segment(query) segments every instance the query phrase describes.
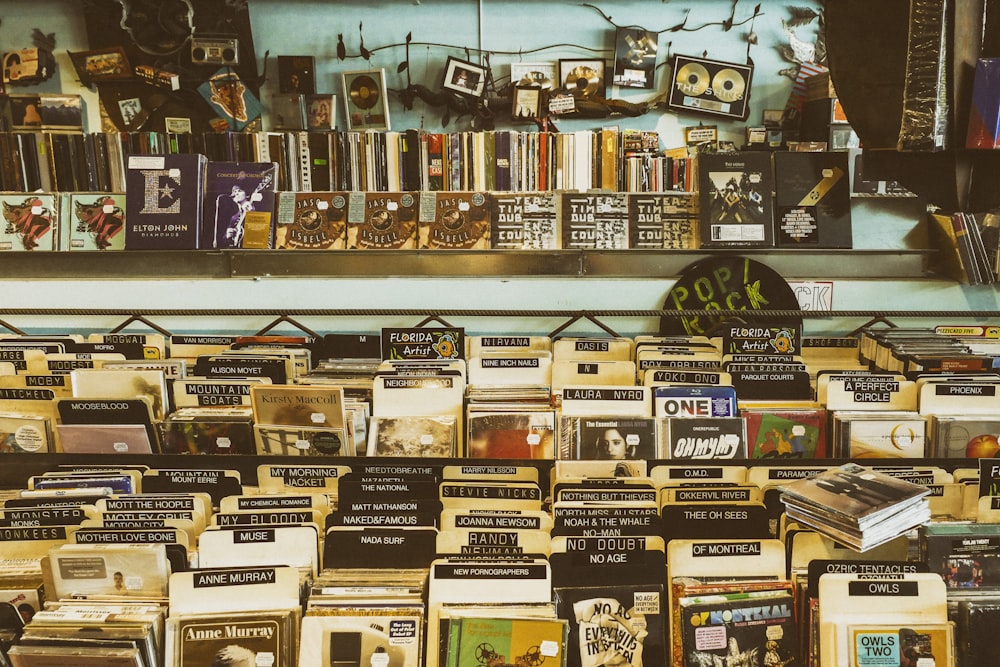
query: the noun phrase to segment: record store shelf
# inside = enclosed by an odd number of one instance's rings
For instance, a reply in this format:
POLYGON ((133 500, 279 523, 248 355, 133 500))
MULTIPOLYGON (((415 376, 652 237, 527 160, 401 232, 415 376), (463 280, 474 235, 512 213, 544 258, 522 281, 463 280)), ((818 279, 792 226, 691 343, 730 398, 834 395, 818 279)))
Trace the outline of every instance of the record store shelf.
POLYGON ((8 278, 106 280, 153 278, 158 279, 224 279, 348 277, 505 277, 509 276, 626 278, 677 277, 687 265, 708 256, 744 255, 768 265, 787 279, 910 279, 927 277, 930 259, 936 251, 927 249, 853 250, 757 249, 739 248, 712 250, 561 250, 539 251, 465 250, 399 250, 271 251, 267 250, 72 252, 3 252, 4 275, 8 278))

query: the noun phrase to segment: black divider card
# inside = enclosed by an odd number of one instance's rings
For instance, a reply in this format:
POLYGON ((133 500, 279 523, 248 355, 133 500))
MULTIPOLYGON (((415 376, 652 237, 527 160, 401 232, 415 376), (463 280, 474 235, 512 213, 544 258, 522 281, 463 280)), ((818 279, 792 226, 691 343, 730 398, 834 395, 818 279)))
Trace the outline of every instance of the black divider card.
POLYGON ((744 370, 729 368, 732 384, 741 400, 809 400, 812 396, 809 373, 803 370, 798 370, 793 367, 785 369, 777 366, 767 366, 756 369, 744 370))
POLYGON ((606 537, 600 536, 570 537, 554 537, 550 558, 553 586, 583 586, 598 581, 603 584, 654 583, 662 582, 665 573, 666 559, 662 540, 656 536, 620 536, 606 537))
POLYGON ((370 528, 337 527, 327 530, 324 542, 323 568, 380 568, 390 569, 409 568, 428 568, 435 557, 437 529, 431 528, 370 528))
POLYGON ((194 369, 194 375, 209 378, 269 378, 272 384, 286 384, 288 380, 287 375, 287 363, 285 358, 214 355, 198 356, 194 369))
POLYGON ((243 491, 237 471, 194 469, 162 469, 150 471, 142 476, 142 489, 148 493, 208 493, 214 506, 218 506, 222 498, 229 495, 241 495, 243 491))
POLYGON ((554 522, 552 536, 615 536, 660 535, 662 531, 659 513, 655 507, 614 507, 568 506, 558 504, 553 508, 554 522))
POLYGON ((438 527, 441 505, 439 501, 389 501, 378 502, 361 502, 351 503, 350 508, 330 513, 326 518, 325 529, 341 526, 350 527, 438 527))
POLYGON ((124 399, 103 399, 63 398, 56 401, 61 424, 94 424, 98 425, 119 424, 142 425, 145 429, 150 443, 158 442, 157 432, 152 423, 151 402, 146 398, 124 399))
POLYGON ((676 539, 761 539, 771 537, 767 507, 762 504, 746 504, 705 503, 701 504, 665 505, 661 512, 664 542, 676 539))

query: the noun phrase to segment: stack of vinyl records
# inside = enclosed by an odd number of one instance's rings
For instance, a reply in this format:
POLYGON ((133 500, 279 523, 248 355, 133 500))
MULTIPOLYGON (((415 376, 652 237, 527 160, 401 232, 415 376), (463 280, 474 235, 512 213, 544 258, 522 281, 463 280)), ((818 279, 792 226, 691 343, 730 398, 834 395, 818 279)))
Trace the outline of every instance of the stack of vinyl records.
POLYGON ((793 482, 783 486, 781 500, 785 504, 788 517, 858 551, 866 551, 903 534, 930 520, 930 513, 927 496, 931 492, 928 488, 852 463, 848 463, 818 474, 814 477, 793 482))

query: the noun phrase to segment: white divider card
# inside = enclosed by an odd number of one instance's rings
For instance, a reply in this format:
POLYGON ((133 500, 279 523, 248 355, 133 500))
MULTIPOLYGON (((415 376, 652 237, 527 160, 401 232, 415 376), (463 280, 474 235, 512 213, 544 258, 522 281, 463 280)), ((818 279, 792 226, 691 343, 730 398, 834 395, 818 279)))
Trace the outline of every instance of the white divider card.
POLYGON ((719 370, 695 369, 652 368, 647 370, 643 375, 643 385, 652 387, 675 384, 686 384, 715 386, 732 384, 732 378, 730 374, 719 370))
POLYGON ((467 358, 478 356, 484 353, 552 352, 552 340, 546 336, 467 336, 467 358))
POLYGON ((262 493, 270 494, 288 492, 329 494, 336 497, 339 479, 351 471, 351 467, 344 465, 262 465, 257 467, 257 479, 259 488, 262 493))
POLYGON ((293 526, 209 528, 199 536, 199 568, 247 567, 267 565, 285 565, 311 571, 314 577, 319 570, 319 537, 317 529, 314 525, 293 526))
POLYGON ((96 508, 92 507, 75 506, 77 507, 48 507, 6 508, 0 509, 0 527, 65 526, 80 526, 85 520, 92 519, 96 514, 96 508))
POLYGON ((51 374, 45 367, 44 358, 47 351, 57 351, 64 350, 64 345, 59 343, 43 344, 15 344, 8 341, 0 340, 0 354, 5 360, 13 364, 17 373, 37 377, 51 374), (36 371, 28 373, 29 367, 36 371))
POLYGON ((184 359, 192 362, 200 356, 205 355, 218 354, 230 348, 236 341, 238 336, 219 334, 182 334, 169 336, 168 349, 171 357, 184 359))
POLYGON ((26 526, 24 527, 0 527, 0 572, 21 572, 36 573, 40 571, 40 562, 43 557, 47 556, 50 550, 66 543, 71 540, 78 526, 26 526))
POLYGON ((165 544, 123 544, 112 546, 104 544, 65 544, 50 550, 49 557, 54 599, 88 596, 125 596, 163 598, 167 597, 169 570, 165 544))
POLYGON ((557 459, 551 473, 551 481, 563 478, 579 478, 577 479, 628 477, 647 477, 648 462, 643 460, 564 460, 557 459))
POLYGON ((170 616, 189 614, 220 613, 292 608, 300 604, 300 576, 297 568, 277 566, 252 568, 207 568, 171 574, 169 581, 170 590, 169 607, 170 616))
POLYGON ((440 484, 440 498, 444 509, 464 509, 488 506, 495 509, 526 510, 541 510, 542 494, 538 485, 530 483, 474 482, 455 482, 445 481, 440 484))
POLYGON ((554 501, 560 503, 634 504, 656 503, 658 499, 658 492, 650 486, 641 484, 633 485, 616 484, 611 486, 600 484, 600 480, 587 480, 587 485, 581 485, 567 484, 554 489, 554 501))
POLYGON ((468 384, 473 385, 550 385, 552 360, 551 352, 545 351, 495 352, 485 351, 469 359, 468 368, 468 384))
POLYGON ((673 465, 669 464, 654 465, 650 471, 650 477, 657 489, 669 486, 710 485, 741 485, 748 482, 748 468, 743 465, 721 465, 705 464, 693 461, 688 464, 673 465))
POLYGON ((448 480, 472 480, 495 481, 530 482, 539 483, 539 471, 537 467, 529 465, 499 465, 484 463, 478 464, 444 465, 441 469, 441 478, 448 480))
POLYGON ((553 340, 552 345, 553 358, 558 361, 568 360, 575 361, 591 360, 598 361, 630 361, 634 359, 634 343, 632 339, 621 337, 562 337, 553 340))
POLYGON ((852 572, 868 574, 880 574, 900 572, 905 570, 889 568, 878 569, 862 567, 858 565, 870 561, 884 561, 901 564, 907 561, 909 541, 905 535, 862 553, 839 544, 828 537, 810 530, 801 530, 787 537, 788 564, 790 577, 800 576, 809 570, 811 563, 821 561, 825 562, 852 563, 854 567, 843 566, 829 571, 852 572))
POLYGON ((552 538, 550 559, 553 587, 622 584, 658 584, 664 581, 666 566, 665 544, 661 537, 650 535, 629 536, 557 536, 552 538))
POLYGON ((560 502, 553 505, 553 536, 613 536, 662 535, 662 525, 658 507, 653 503, 641 503, 612 505, 604 504, 560 502))
POLYGON ((944 484, 925 484, 930 491, 928 498, 932 519, 937 520, 960 520, 963 516, 965 485, 956 483, 944 484))
POLYGON ((194 521, 187 519, 152 517, 147 517, 140 513, 125 513, 125 518, 118 517, 114 518, 102 515, 95 519, 87 520, 80 524, 80 528, 96 528, 130 530, 156 530, 165 529, 182 531, 185 536, 184 540, 187 545, 196 544, 198 532, 195 527, 194 521))
POLYGON ((918 401, 920 414, 996 415, 1000 410, 1000 384, 993 382, 943 382, 920 383, 918 401))
POLYGON ((906 380, 879 378, 850 378, 842 379, 831 377, 828 383, 826 395, 826 405, 828 410, 902 410, 915 411, 917 407, 917 388, 915 382, 906 380))
POLYGON ((212 525, 217 527, 290 525, 314 524, 318 528, 325 523, 325 517, 315 510, 309 509, 285 509, 283 510, 226 512, 219 512, 212 516, 212 525))
MULTIPOLYGON (((708 346, 700 348, 672 347, 644 347, 636 351, 637 383, 646 384, 645 379, 651 373, 658 370, 672 370, 676 369, 678 362, 692 362, 707 363, 711 367, 721 368, 721 355, 712 347, 708 346)), ((716 382, 706 382, 700 381, 695 384, 719 384, 716 382)))
MULTIPOLYGON (((72 383, 70 375, 26 375, 22 370, 21 374, 0 374, 0 389, 27 389, 44 388, 49 390, 59 397, 70 397, 72 393, 72 383)), ((0 356, 14 354, 18 352, 5 351, 0 344, 0 356)), ((16 372, 16 362, 4 361, 5 364, 14 364, 16 372)))
POLYGON ((155 358, 164 358, 167 356, 166 351, 166 339, 163 334, 155 333, 146 333, 140 334, 119 332, 121 333, 90 333, 87 337, 87 342, 92 343, 104 343, 115 344, 119 343, 140 345, 146 347, 154 348, 158 354, 155 358))
POLYGON ((220 504, 220 512, 267 511, 300 510, 313 510, 324 516, 330 512, 329 500, 325 495, 315 494, 289 494, 252 495, 231 496, 223 499, 220 504))
POLYGON ((124 495, 117 495, 97 501, 96 508, 103 514, 110 512, 145 512, 156 513, 174 511, 187 511, 196 514, 195 523, 203 529, 213 512, 212 500, 209 494, 204 492, 183 493, 159 495, 151 493, 124 495))
POLYGON ((387 571, 402 568, 428 568, 435 557, 438 532, 435 527, 364 527, 338 526, 327 529, 324 541, 323 568, 346 568, 351 569, 366 568, 383 569, 387 571))
POLYGON ((902 381, 906 379, 904 375, 884 372, 877 372, 867 369, 859 370, 841 370, 819 371, 816 375, 816 401, 821 405, 826 405, 827 399, 827 394, 830 381, 834 379, 845 380, 859 379, 890 380, 902 381))
POLYGON ((729 417, 738 416, 736 390, 730 386, 674 385, 654 387, 653 392, 653 404, 654 416, 662 418, 669 417, 685 418, 708 417, 729 417))
POLYGON ((552 371, 551 390, 554 395, 560 395, 565 386, 586 386, 588 385, 634 387, 635 381, 635 363, 631 361, 596 361, 558 360, 553 362, 552 371))
POLYGON ((815 598, 818 594, 819 580, 822 576, 835 573, 855 575, 859 578, 866 578, 877 579, 881 577, 896 577, 904 574, 921 573, 926 573, 930 571, 926 563, 903 560, 886 560, 875 557, 858 559, 853 558, 848 554, 844 554, 847 558, 840 559, 838 554, 834 554, 834 558, 830 559, 818 558, 804 564, 805 569, 801 570, 805 575, 805 582, 810 597, 815 598))
POLYGON ((81 526, 74 534, 75 543, 80 544, 175 544, 183 546, 185 550, 190 547, 188 532, 176 527, 142 528, 114 528, 90 526, 81 526))
POLYGON ((652 393, 649 387, 602 386, 589 384, 587 385, 563 385, 561 409, 563 416, 619 416, 652 417, 652 393))
MULTIPOLYGON (((891 655, 893 650, 885 639, 867 643, 854 637, 851 626, 883 626, 883 630, 892 627, 898 635, 901 628, 948 624, 947 601, 947 589, 944 581, 938 573, 906 573, 878 578, 861 577, 855 574, 830 573, 820 577, 818 586, 819 618, 820 667, 849 667, 853 665, 866 666, 865 659, 858 661, 862 656, 891 655), (877 652, 865 650, 868 646, 890 650, 877 652)), ((950 661, 942 660, 941 665, 951 665, 950 661)), ((897 664, 903 664, 896 653, 897 664)), ((872 659, 867 665, 878 664, 872 659)))
POLYGON ((256 384, 270 383, 270 378, 263 377, 244 379, 211 379, 188 377, 173 381, 172 387, 173 404, 175 408, 194 407, 227 406, 250 406, 250 387, 256 384))
POLYGON ((472 528, 466 529, 452 528, 438 532, 436 543, 436 552, 442 556, 488 557, 494 558, 511 557, 548 557, 551 549, 551 540, 548 532, 539 530, 501 530, 472 528))
POLYGON ((553 516, 547 512, 541 510, 497 511, 487 508, 477 509, 452 509, 442 510, 440 517, 440 529, 444 531, 452 529, 466 529, 526 531, 538 531, 551 532, 554 524, 553 516))
POLYGON ((241 495, 243 491, 238 470, 205 469, 191 468, 193 469, 156 469, 146 472, 142 479, 143 490, 148 493, 190 493, 207 492, 212 500, 213 506, 217 506, 223 497, 230 495, 241 495))
MULTIPOLYGON (((477 604, 486 600, 493 604, 552 604, 552 582, 549 562, 543 559, 513 560, 464 560, 460 558, 450 559, 435 559, 431 564, 427 592, 428 606, 426 647, 438 647, 440 639, 440 621, 442 607, 451 604, 477 604)), ((433 649, 426 651, 426 667, 439 667, 439 652, 433 649)))
POLYGON ((110 361, 126 361, 125 355, 118 353, 76 353, 68 352, 64 353, 45 353, 41 364, 28 362, 27 374, 40 375, 48 373, 55 374, 68 374, 77 369, 95 369, 102 368, 104 363, 110 361))
POLYGON ((779 486, 785 483, 814 476, 829 469, 828 466, 806 465, 769 465, 753 466, 746 470, 746 481, 765 490, 769 487, 779 486))

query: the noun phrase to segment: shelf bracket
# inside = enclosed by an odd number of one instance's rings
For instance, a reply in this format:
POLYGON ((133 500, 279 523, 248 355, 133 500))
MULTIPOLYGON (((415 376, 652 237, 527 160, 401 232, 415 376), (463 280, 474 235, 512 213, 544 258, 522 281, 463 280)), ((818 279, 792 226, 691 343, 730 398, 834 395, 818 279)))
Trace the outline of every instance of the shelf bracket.
POLYGON ((298 329, 302 332, 307 334, 316 340, 320 340, 324 337, 292 318, 286 315, 281 315, 266 326, 258 331, 255 335, 259 336, 264 335, 280 324, 285 323, 290 324, 298 329))
POLYGON ((454 328, 456 326, 437 315, 432 314, 426 317, 414 326, 417 328, 425 327, 424 326, 433 322, 437 322, 445 327, 450 327, 454 328))
POLYGON ((871 319, 853 330, 847 334, 847 337, 853 337, 859 335, 862 330, 876 324, 884 324, 890 328, 897 328, 897 325, 890 320, 883 316, 879 316, 871 319))
POLYGON ((585 320, 589 321, 613 337, 621 337, 618 333, 589 313, 581 312, 570 318, 554 330, 548 334, 550 338, 556 336, 580 320, 585 320))
POLYGON ((137 314, 134 314, 117 326, 111 329, 110 333, 118 333, 134 322, 138 322, 150 328, 168 338, 173 334, 164 328, 158 325, 141 315, 137 314))
POLYGON ((24 331, 18 328, 3 320, 0 320, 0 325, 8 330, 14 334, 22 336, 27 335, 24 331))

